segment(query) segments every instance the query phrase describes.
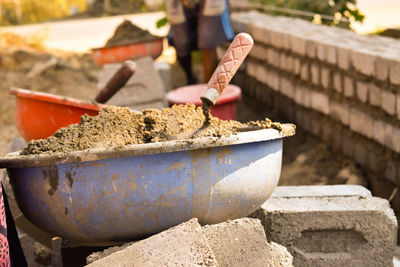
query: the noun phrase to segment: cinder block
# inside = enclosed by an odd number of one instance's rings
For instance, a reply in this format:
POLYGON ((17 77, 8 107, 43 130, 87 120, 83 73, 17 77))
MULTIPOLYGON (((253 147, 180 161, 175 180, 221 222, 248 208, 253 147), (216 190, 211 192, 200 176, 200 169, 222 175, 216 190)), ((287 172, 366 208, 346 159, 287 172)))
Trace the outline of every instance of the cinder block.
POLYGON ((260 219, 265 229, 268 240, 284 245, 294 257, 294 266, 392 266, 394 250, 396 242, 397 222, 394 213, 387 200, 372 196, 359 186, 314 186, 278 187, 268 201, 257 211, 252 216, 260 219), (311 187, 313 192, 308 192, 311 187))
POLYGON ((311 69, 311 80, 314 85, 319 85, 320 83, 320 66, 315 63, 312 63, 310 67, 311 69))
POLYGON ((371 116, 356 108, 351 108, 350 111, 350 129, 367 137, 372 138, 374 129, 373 128, 374 124, 374 120, 371 116))
POLYGON ((294 97, 294 87, 292 81, 286 78, 282 77, 281 76, 280 83, 280 89, 281 93, 291 99, 295 98, 294 97))
POLYGON ((349 76, 345 76, 343 80, 344 90, 344 96, 349 97, 353 97, 354 95, 354 80, 349 76))
POLYGON ((397 60, 392 60, 390 64, 390 82, 397 85, 400 85, 400 62, 397 58, 397 60))
POLYGON ((310 91, 309 89, 302 85, 297 85, 295 91, 295 102, 300 105, 304 107, 309 108, 310 106, 310 91))
POLYGON ((351 56, 351 61, 355 69, 359 72, 365 75, 370 76, 375 76, 375 68, 376 56, 371 53, 368 53, 372 51, 352 51, 351 56))
POLYGON ((324 88, 328 89, 330 87, 331 81, 331 70, 329 68, 323 67, 321 69, 321 83, 324 88))
POLYGON ((311 91, 310 97, 311 99, 311 107, 316 110, 326 115, 329 115, 330 111, 330 105, 329 98, 326 94, 312 90, 311 91))
POLYGON ((376 59, 376 77, 380 80, 385 81, 388 79, 389 75, 389 70, 390 62, 388 59, 381 57, 378 56, 376 59))
POLYGON ((202 228, 203 232, 206 237, 220 267, 225 266, 239 267, 244 266, 293 266, 293 258, 285 247, 272 242, 268 244, 263 227, 260 220, 252 218, 244 218, 213 225, 207 225, 202 228))
POLYGON ((396 113, 396 94, 388 90, 382 90, 382 109, 387 113, 391 115, 395 115, 396 113))
POLYGON ((357 97, 361 102, 366 103, 368 98, 368 84, 366 82, 358 81, 356 83, 356 91, 357 97))
POLYGON ((88 265, 88 267, 119 266, 207 266, 219 266, 213 253, 201 228, 196 218, 177 226, 138 242, 88 265))
POLYGON ((369 98, 368 96, 369 102, 370 104, 377 107, 381 107, 382 103, 382 89, 381 89, 373 83, 369 83, 368 86, 369 98))
POLYGON ((340 72, 335 72, 333 75, 333 82, 334 88, 337 92, 341 93, 343 91, 342 76, 340 72))
POLYGON ((330 101, 330 116, 336 120, 340 121, 343 124, 347 126, 349 125, 350 121, 350 108, 348 104, 347 103, 334 101, 332 101, 334 100, 330 101))

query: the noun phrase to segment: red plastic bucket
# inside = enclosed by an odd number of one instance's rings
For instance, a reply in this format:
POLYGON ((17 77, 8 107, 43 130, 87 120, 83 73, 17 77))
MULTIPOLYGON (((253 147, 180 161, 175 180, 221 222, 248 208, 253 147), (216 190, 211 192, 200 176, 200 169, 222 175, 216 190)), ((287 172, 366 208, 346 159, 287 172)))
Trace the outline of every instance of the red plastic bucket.
MULTIPOLYGON (((236 120, 236 102, 240 101, 241 97, 241 89, 237 86, 233 85, 229 85, 223 92, 211 110, 211 114, 214 116, 224 120, 236 120)), ((174 104, 183 104, 192 103, 200 107, 202 103, 200 97, 205 89, 207 85, 205 84, 197 84, 195 85, 185 86, 177 89, 168 93, 166 97, 171 107, 174 104)))

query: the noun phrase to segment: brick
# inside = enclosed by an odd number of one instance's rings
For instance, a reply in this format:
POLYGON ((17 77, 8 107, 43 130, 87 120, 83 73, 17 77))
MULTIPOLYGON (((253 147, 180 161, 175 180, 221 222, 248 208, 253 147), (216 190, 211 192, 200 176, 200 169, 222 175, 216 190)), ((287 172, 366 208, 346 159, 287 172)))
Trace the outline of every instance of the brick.
POLYGON ((293 72, 294 70, 294 60, 293 56, 289 55, 287 55, 285 59, 286 63, 285 61, 285 70, 289 72, 293 72))
POLYGON ((288 36, 283 33, 276 31, 270 30, 268 31, 269 35, 269 43, 273 46, 280 49, 287 49, 285 48, 289 45, 287 43, 289 40, 288 36))
POLYGON ((254 61, 248 61, 247 64, 247 74, 252 77, 256 78, 257 74, 257 63, 254 61))
POLYGON ((260 60, 263 61, 265 60, 267 55, 266 50, 266 48, 261 45, 256 43, 250 51, 249 56, 260 60))
POLYGON ((252 218, 244 218, 202 227, 203 232, 214 254, 219 266, 292 266, 293 258, 286 248, 275 243, 268 243, 266 237, 263 227, 260 220, 252 218))
POLYGON ((347 126, 349 125, 350 121, 350 108, 348 104, 343 102, 331 101, 330 104, 330 116, 335 119, 339 121, 343 124, 347 126))
POLYGON ((264 65, 262 64, 257 64, 256 67, 256 79, 261 82, 265 84, 267 84, 267 71, 264 65))
POLYGON ((392 145, 393 143, 392 150, 393 150, 398 153, 400 153, 400 127, 394 126, 393 125, 392 131, 393 131, 391 136, 392 140, 392 145))
POLYGON ((344 70, 349 70, 351 65, 350 64, 350 50, 346 48, 338 47, 337 53, 338 63, 339 67, 344 70))
POLYGON ((382 149, 369 149, 368 152, 368 166, 370 170, 376 173, 380 173, 382 170, 385 161, 386 161, 383 151, 382 153, 382 149))
POLYGON ((321 83, 324 88, 328 89, 330 87, 331 81, 331 70, 329 68, 323 67, 321 69, 321 83))
POLYGON ((304 62, 301 67, 301 74, 300 72, 301 79, 308 82, 309 80, 310 73, 309 72, 309 64, 305 62, 304 62))
POLYGON ((301 64, 300 59, 296 57, 297 58, 294 58, 293 66, 293 70, 295 75, 300 75, 301 69, 301 64))
POLYGON ((293 99, 294 97, 294 88, 293 84, 291 80, 285 78, 281 78, 280 81, 280 89, 281 93, 289 98, 293 99))
POLYGON ((290 45, 291 49, 293 52, 302 56, 305 56, 306 54, 306 41, 304 38, 292 35, 290 39, 290 45))
MULTIPOLYGON (((388 201, 380 198, 362 195, 357 192, 343 196, 325 194, 331 186, 323 186, 318 195, 314 192, 311 196, 304 195, 296 197, 291 195, 295 188, 303 192, 307 191, 305 186, 300 188, 288 186, 277 188, 271 198, 261 206, 262 207, 251 216, 258 218, 262 221, 268 240, 279 243, 287 248, 294 258, 294 266, 392 266, 394 250, 396 243, 397 221, 388 201), (278 197, 274 195, 277 191, 281 191, 278 197)), ((336 187, 329 191, 337 191, 336 187)))
POLYGON ((348 76, 345 76, 343 80, 344 90, 344 96, 349 97, 353 97, 354 95, 354 82, 352 78, 348 76))
POLYGON ((367 150, 365 145, 362 141, 358 140, 355 142, 354 149, 354 158, 357 163, 363 166, 365 166, 367 162, 367 150))
POLYGON ((342 132, 337 130, 338 131, 333 131, 332 136, 332 147, 334 152, 340 154, 342 150, 342 140, 343 142, 342 132))
POLYGON ((311 80, 314 85, 319 85, 320 81, 320 66, 315 63, 312 63, 310 67, 311 69, 311 80))
POLYGON ((286 70, 286 54, 284 53, 280 53, 279 62, 279 68, 283 70, 286 70))
POLYGON ((325 94, 320 92, 314 91, 312 90, 310 95, 311 101, 311 107, 316 110, 326 115, 329 115, 330 109, 329 101, 329 97, 325 94))
POLYGON ((390 62, 388 59, 380 57, 377 57, 376 62, 376 77, 381 80, 384 81, 385 81, 388 79, 389 75, 389 70, 390 62))
POLYGON ((321 140, 325 142, 327 144, 331 144, 332 142, 332 133, 334 129, 332 124, 322 119, 321 120, 323 124, 321 131, 321 135, 320 136, 321 140))
POLYGON ((312 118, 311 121, 311 133, 316 136, 321 136, 321 124, 319 118, 312 118))
POLYGON ((368 99, 368 84, 365 82, 357 81, 356 84, 356 93, 357 97, 361 102, 366 103, 368 99))
POLYGON ((266 82, 269 87, 276 91, 279 91, 280 87, 280 79, 278 74, 274 71, 270 70, 271 71, 267 71, 267 80, 266 82))
POLYGON ((279 67, 279 53, 275 50, 271 48, 268 48, 267 51, 267 58, 266 58, 268 63, 272 65, 272 66, 279 67))
POLYGON ((344 131, 343 134, 343 145, 342 150, 345 155, 352 158, 353 156, 354 147, 355 139, 353 133, 352 133, 349 131, 344 131))
POLYGON ((392 149, 393 145, 393 139, 392 141, 393 135, 393 129, 392 125, 381 120, 378 119, 374 121, 374 128, 373 137, 376 141, 382 145, 386 146, 391 149, 392 149))
POLYGON ((337 72, 336 71, 333 75, 333 82, 334 88, 337 92, 341 93, 343 90, 342 80, 342 76, 341 73, 337 72))
POLYGON ((351 108, 350 111, 350 129, 367 137, 372 138, 373 136, 373 132, 374 120, 367 114, 355 108, 351 108))
POLYGON ((253 38, 255 42, 262 43, 267 43, 265 30, 264 29, 261 25, 256 22, 252 22, 254 23, 248 23, 246 26, 246 30, 253 38))
POLYGON ((337 64, 337 48, 335 46, 331 45, 325 45, 324 52, 324 57, 326 62, 330 64, 335 65, 337 64))
POLYGON ((392 92, 388 90, 382 90, 382 109, 387 113, 391 115, 395 115, 396 113, 396 95, 392 92))
POLYGON ((135 243, 121 250, 87 265, 89 267, 118 266, 162 266, 167 263, 171 266, 199 266, 203 265, 208 266, 219 266, 204 234, 196 218, 169 229, 161 233, 135 243))
POLYGON ((296 86, 295 95, 295 102, 300 105, 304 107, 309 108, 310 106, 310 90, 305 87, 301 85, 297 85, 299 86, 296 86))
POLYGON ((381 107, 382 103, 382 91, 379 87, 372 83, 369 83, 368 88, 369 95, 368 100, 369 98, 369 103, 374 106, 381 107))
POLYGON ((351 61, 355 69, 359 72, 365 75, 370 76, 375 76, 375 66, 376 56, 370 53, 367 53, 370 51, 353 51, 351 54, 351 61))
POLYGON ((386 165, 386 167, 384 173, 384 178, 394 183, 397 183, 396 178, 396 171, 397 173, 396 167, 397 167, 393 160, 389 160, 386 165))
POLYGON ((317 52, 317 43, 315 41, 311 40, 307 40, 306 43, 306 55, 310 58, 316 58, 317 52))
POLYGON ((400 121, 400 93, 397 93, 396 96, 396 109, 397 117, 400 121))
POLYGON ((390 64, 390 82, 397 85, 400 85, 400 61, 396 60, 397 61, 392 60, 390 64))

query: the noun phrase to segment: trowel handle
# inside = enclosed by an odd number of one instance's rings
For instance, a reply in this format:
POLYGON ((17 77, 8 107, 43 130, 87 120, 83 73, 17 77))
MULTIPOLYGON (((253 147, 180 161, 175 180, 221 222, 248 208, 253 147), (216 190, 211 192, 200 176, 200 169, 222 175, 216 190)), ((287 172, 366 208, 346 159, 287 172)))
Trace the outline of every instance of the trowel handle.
POLYGON ((201 98, 211 101, 214 105, 217 99, 226 87, 250 51, 254 43, 252 38, 249 34, 245 33, 238 33, 235 37, 220 62, 208 83, 207 87, 201 98))
POLYGON ((104 103, 108 100, 117 92, 124 86, 125 86, 128 81, 135 72, 136 70, 136 65, 133 61, 127 60, 122 65, 116 72, 103 88, 101 90, 95 98, 96 102, 100 103, 104 103))

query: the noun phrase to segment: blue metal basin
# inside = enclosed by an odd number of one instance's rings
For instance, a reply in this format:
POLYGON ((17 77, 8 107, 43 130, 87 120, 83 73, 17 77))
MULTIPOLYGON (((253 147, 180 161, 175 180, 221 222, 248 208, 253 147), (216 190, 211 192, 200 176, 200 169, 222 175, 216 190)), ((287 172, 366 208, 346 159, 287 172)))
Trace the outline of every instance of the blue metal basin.
POLYGON ((44 230, 53 234, 82 244, 95 245, 116 243, 148 236, 195 217, 203 224, 212 224, 249 215, 263 204, 276 188, 280 175, 282 151, 282 134, 275 130, 269 129, 242 133, 224 138, 201 138, 189 141, 172 141, 128 146, 117 149, 80 151, 68 154, 21 156, 14 153, 0 159, 0 167, 7 168, 18 205, 26 217, 33 223, 44 230))

